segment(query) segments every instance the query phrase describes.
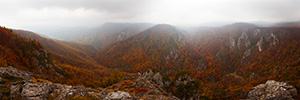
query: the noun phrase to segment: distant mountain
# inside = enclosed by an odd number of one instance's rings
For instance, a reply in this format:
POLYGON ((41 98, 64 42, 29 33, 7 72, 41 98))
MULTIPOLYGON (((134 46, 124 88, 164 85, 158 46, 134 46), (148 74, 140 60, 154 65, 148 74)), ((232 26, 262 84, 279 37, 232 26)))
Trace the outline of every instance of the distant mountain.
POLYGON ((286 22, 278 23, 272 26, 275 27, 300 27, 300 21, 296 22, 286 22))
POLYGON ((188 44, 184 31, 180 30, 173 26, 164 24, 159 24, 142 32, 122 41, 120 41, 104 49, 98 54, 96 58, 99 63, 111 68, 127 69, 133 71, 141 71, 146 69, 149 67, 157 68, 166 72, 171 69, 178 70, 181 68, 184 63, 184 54, 182 51, 187 48, 188 44))
MULTIPOLYGON (((95 88, 100 87, 109 87, 105 89, 99 89, 113 93, 131 93, 142 98, 149 98, 142 96, 146 94, 150 97, 172 95, 182 99, 223 99, 228 100, 241 99, 245 99, 252 96, 247 95, 251 88, 262 83, 271 84, 277 84, 275 81, 285 82, 296 88, 299 94, 300 86, 300 27, 293 27, 297 24, 285 24, 282 26, 262 27, 257 25, 246 23, 236 23, 219 27, 203 27, 185 28, 187 31, 171 25, 163 24, 156 25, 151 27, 144 24, 116 23, 107 23, 93 32, 88 32, 73 39, 84 44, 55 40, 41 37, 31 32, 26 31, 1 28, 0 41, 0 66, 7 66, 11 65, 19 69, 28 70, 35 73, 50 73, 49 76, 56 76, 51 78, 47 77, 51 81, 64 83, 74 85, 82 85, 95 88), (57 65, 54 69, 46 70, 49 64, 57 65), (34 58, 38 59, 39 63, 34 65, 34 58), (153 90, 160 89, 156 93, 151 90, 153 90), (114 92, 121 90, 126 92, 114 92), (272 81, 265 82, 268 80, 276 80, 272 81), (152 93, 160 95, 151 95, 152 93), (142 74, 138 72, 146 72, 142 74), (148 84, 152 82, 156 84, 148 84)), ((255 94, 266 91, 255 90, 255 94)), ((285 89, 280 89, 286 94, 285 89)))
POLYGON ((97 52, 98 52, 98 50, 92 46, 78 43, 75 43, 63 41, 47 38, 42 37, 35 33, 29 31, 19 30, 14 30, 12 31, 23 37, 32 39, 37 41, 43 45, 43 47, 51 53, 52 53, 52 56, 60 62, 75 66, 86 67, 86 68, 91 67, 97 65, 97 61, 96 63, 91 57, 93 55, 97 52))
POLYGON ((93 29, 82 33, 67 40, 69 40, 92 45, 99 49, 101 49, 110 45, 114 43, 128 38, 154 25, 147 23, 105 23, 104 25, 99 28, 93 29))
POLYGON ((70 41, 69 39, 76 36, 86 32, 86 31, 90 30, 90 28, 80 27, 70 27, 68 28, 61 28, 53 30, 51 30, 53 31, 46 34, 46 35, 52 38, 66 41, 70 41))
POLYGON ((193 30, 194 34, 188 34, 191 36, 185 36, 189 33, 170 25, 160 24, 148 29, 129 38, 115 43, 114 44, 103 49, 95 58, 99 63, 110 68, 122 69, 128 72, 139 72, 148 68, 152 68, 160 71, 163 75, 167 75, 172 77, 181 70, 190 71, 192 75, 201 81, 199 91, 201 91, 203 97, 214 99, 220 98, 224 99, 245 98, 247 97, 247 91, 249 91, 253 85, 257 85, 266 81, 269 79, 275 80, 286 81, 298 88, 300 88, 298 84, 300 83, 298 74, 300 74, 298 70, 300 62, 300 47, 300 28, 294 27, 260 27, 254 24, 242 23, 236 23, 220 27, 208 28, 201 27, 193 30))

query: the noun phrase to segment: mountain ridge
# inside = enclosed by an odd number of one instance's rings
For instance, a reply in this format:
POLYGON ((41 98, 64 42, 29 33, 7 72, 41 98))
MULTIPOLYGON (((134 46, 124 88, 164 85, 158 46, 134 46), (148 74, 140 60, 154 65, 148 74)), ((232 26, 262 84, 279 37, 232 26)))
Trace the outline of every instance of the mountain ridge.
MULTIPOLYGON (((115 30, 111 26, 107 31, 106 36, 100 37, 106 40, 108 45, 98 44, 103 46, 100 51, 89 52, 89 50, 95 51, 87 45, 53 40, 56 44, 51 45, 59 45, 67 49, 76 49, 77 52, 87 52, 81 55, 74 55, 81 58, 78 60, 64 60, 72 57, 65 56, 63 57, 53 57, 53 62, 58 64, 62 69, 58 71, 63 76, 65 80, 53 79, 48 80, 74 85, 80 85, 89 86, 94 88, 101 87, 111 87, 109 88, 120 87, 115 90, 130 89, 126 87, 133 84, 129 81, 123 81, 122 77, 129 73, 135 73, 141 76, 139 73, 144 72, 150 68, 153 74, 148 76, 153 78, 158 76, 156 72, 160 72, 163 80, 169 80, 166 84, 165 81, 156 81, 157 85, 169 84, 164 90, 182 99, 200 99, 204 98, 213 99, 241 99, 248 98, 248 92, 255 86, 264 83, 269 80, 273 80, 288 83, 296 88, 298 92, 300 87, 299 66, 300 62, 299 58, 300 46, 300 27, 261 27, 256 25, 245 23, 236 23, 220 27, 200 28, 191 30, 186 30, 167 24, 159 24, 148 28, 137 30, 132 30, 133 27, 124 28, 115 30), (92 65, 99 65, 104 67, 92 67, 86 63, 81 63, 84 67, 75 66, 86 58, 96 61, 92 65), (183 80, 187 80, 193 83, 185 84, 176 83, 176 79, 183 80), (124 35, 123 33, 130 33, 130 35, 124 35), (114 84, 122 81, 125 83, 114 84), (76 80, 70 79, 75 76, 76 80), (77 63, 74 65, 68 65, 68 64, 77 63), (187 32, 193 32, 191 35, 187 32)), ((136 88, 131 91, 146 91, 148 88, 136 88)), ((12 44, 3 37, 3 44, 8 45, 12 44)), ((34 39, 36 47, 44 46, 34 39)), ((48 51, 52 54, 60 55, 58 51, 48 51)), ((22 53, 18 53, 22 49, 17 48, 16 56, 22 53)), ((1 60, 3 63, 8 61, 1 60)), ((264 92, 259 90, 255 92, 264 92)), ((119 93, 117 90, 113 92, 119 93)), ((8 29, 7 32, 12 31, 8 29)), ((151 73, 149 70, 147 74, 151 73)))
POLYGON ((102 25, 102 26, 84 34, 82 34, 70 40, 72 40, 78 42, 92 45, 99 49, 105 48, 113 43, 114 43, 123 39, 125 39, 142 31, 147 28, 151 27, 152 25, 153 24, 145 23, 115 23, 109 22, 111 23, 106 23, 102 25))

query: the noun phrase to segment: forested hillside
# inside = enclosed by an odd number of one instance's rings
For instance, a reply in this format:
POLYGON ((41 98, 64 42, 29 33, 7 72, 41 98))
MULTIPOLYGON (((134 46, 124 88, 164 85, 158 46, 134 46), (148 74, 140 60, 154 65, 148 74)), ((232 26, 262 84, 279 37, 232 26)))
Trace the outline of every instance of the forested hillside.
POLYGON ((160 24, 144 30, 140 29, 133 31, 125 25, 116 30, 112 27, 108 28, 105 38, 98 36, 106 40, 105 45, 96 43, 91 45, 55 40, 42 37, 34 33, 28 31, 16 30, 1 28, 1 57, 0 61, 1 66, 13 66, 19 69, 29 71, 37 74, 38 78, 47 79, 54 82, 64 83, 72 85, 82 85, 95 88, 102 87, 106 87, 118 82, 122 81, 125 74, 132 73, 144 72, 150 68, 154 72, 160 72, 163 81, 157 85, 162 85, 163 89, 182 99, 187 98, 228 99, 238 99, 247 98, 251 88, 268 80, 273 80, 286 82, 294 86, 299 92, 300 84, 299 78, 300 66, 300 27, 260 27, 256 25, 244 23, 236 23, 219 27, 193 28, 193 30, 183 30, 174 26, 164 24, 160 24), (179 85, 178 81, 183 79, 189 79, 190 84, 179 85), (126 30, 131 35, 122 36, 119 38, 121 30, 126 30), (100 46, 101 50, 96 49, 100 46))
POLYGON ((29 31, 19 30, 14 30, 12 31, 23 37, 31 39, 37 41, 46 48, 44 49, 48 50, 52 55, 50 55, 58 61, 58 62, 74 66, 84 68, 89 68, 96 67, 94 66, 100 67, 100 65, 99 65, 90 57, 94 54, 98 52, 98 49, 94 48, 93 46, 77 43, 70 42, 57 40, 53 39, 47 38, 42 37, 35 33, 29 31))
MULTIPOLYGON (((47 49, 40 43, 36 39, 45 39, 41 42, 51 42, 47 44, 45 44, 51 47, 58 47, 62 44, 57 44, 54 40, 42 38, 37 35, 33 33, 22 33, 26 35, 37 36, 39 37, 35 38, 25 38, 14 33, 12 29, 8 29, 1 26, 0 35, 1 44, 0 46, 1 50, 0 55, 0 66, 3 67, 12 66, 22 70, 31 72, 35 74, 35 78, 47 79, 53 82, 57 82, 72 85, 83 85, 96 88, 99 87, 106 87, 119 81, 124 73, 125 72, 116 71, 108 69, 96 63, 87 63, 86 60, 76 60, 68 61, 71 59, 70 57, 64 58, 59 55, 57 58, 58 53, 56 54, 57 51, 50 51, 49 47, 47 49)), ((83 44, 70 43, 69 45, 75 44, 76 45, 81 45, 83 44)), ((63 49, 69 46, 64 45, 63 49)), ((80 49, 84 50, 83 48, 80 49)))
POLYGON ((131 72, 142 71, 148 68, 153 68, 161 70, 168 73, 172 71, 178 71, 185 68, 184 64, 186 64, 185 60, 186 56, 185 55, 185 50, 191 45, 187 41, 186 37, 184 34, 184 32, 171 25, 161 24, 162 25, 157 25, 142 32, 134 36, 122 41, 115 43, 115 44, 104 49, 98 54, 96 58, 99 63, 110 68, 124 69, 131 72))
POLYGON ((226 99, 241 98, 247 98, 247 92, 254 86, 271 79, 281 81, 286 81, 292 84, 299 89, 299 67, 300 57, 299 52, 300 28, 294 27, 259 27, 255 25, 244 23, 237 23, 215 28, 201 28, 191 36, 185 36, 186 32, 169 25, 157 25, 142 32, 126 40, 118 42, 108 47, 100 52, 95 59, 101 64, 110 68, 122 69, 131 72, 139 72, 151 68, 155 69, 170 77, 174 77, 177 72, 184 71, 190 71, 195 78, 200 81, 200 85, 199 89, 204 97, 213 98, 222 98, 226 99))

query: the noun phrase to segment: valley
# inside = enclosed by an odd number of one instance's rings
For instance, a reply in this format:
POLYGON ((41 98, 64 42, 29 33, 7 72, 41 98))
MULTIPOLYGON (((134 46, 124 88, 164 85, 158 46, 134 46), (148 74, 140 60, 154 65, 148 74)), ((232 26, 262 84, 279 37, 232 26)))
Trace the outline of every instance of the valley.
MULTIPOLYGON (((49 86, 58 86, 57 83, 75 86, 85 86, 80 90, 73 90, 83 92, 87 95, 80 95, 82 94, 67 96, 52 95, 48 96, 53 92, 46 93, 41 97, 36 98, 67 98, 104 99, 108 93, 126 93, 126 98, 155 99, 242 99, 250 98, 248 94, 256 85, 262 84, 270 80, 285 82, 295 87, 297 93, 300 89, 300 27, 295 25, 295 23, 288 23, 278 24, 268 27, 262 27, 257 25, 246 23, 235 23, 218 27, 195 28, 191 31, 166 24, 132 23, 107 23, 99 28, 77 34, 79 35, 66 37, 66 41, 43 37, 36 33, 23 30, 19 30, 1 27, 0 42, 0 66, 16 70, 27 71, 24 73, 30 73, 26 78, 17 76, 13 74, 0 74, 5 81, 3 89, 7 89, 11 86, 16 86, 7 84, 16 80, 9 80, 14 77, 26 83, 19 83, 24 85, 23 90, 29 84, 38 85, 50 81, 49 86), (150 91, 154 92, 151 96, 150 91)), ((1 91, 2 98, 10 99, 20 97, 29 99, 24 94, 13 96, 7 91, 1 91)), ((290 98, 299 98, 298 94, 290 98)), ((53 87, 48 89, 55 90, 53 87)))

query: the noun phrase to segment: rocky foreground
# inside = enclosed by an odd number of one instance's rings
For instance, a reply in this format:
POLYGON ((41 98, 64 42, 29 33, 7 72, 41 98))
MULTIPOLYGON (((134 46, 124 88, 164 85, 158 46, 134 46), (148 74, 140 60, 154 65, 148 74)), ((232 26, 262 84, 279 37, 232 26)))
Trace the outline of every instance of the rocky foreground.
MULTIPOLYGON (((11 99, 16 100, 20 99, 29 100, 43 100, 52 99, 56 100, 77 99, 90 99, 113 100, 129 100, 134 99, 157 100, 181 100, 170 93, 168 93, 162 88, 170 84, 169 82, 163 81, 162 77, 159 72, 154 73, 150 70, 142 74, 140 73, 136 73, 125 75, 123 81, 103 89, 96 89, 80 86, 71 86, 57 83, 53 83, 46 80, 32 78, 35 76, 32 73, 20 70, 10 66, 11 67, 0 67, 0 99, 11 99)), ((297 98, 297 91, 294 87, 287 84, 283 82, 277 82, 273 80, 268 80, 265 84, 261 84, 255 87, 248 93, 249 99, 254 100, 267 100, 265 99, 279 100, 283 99, 292 100, 297 98)), ((183 75, 176 83, 188 84, 192 79, 187 75, 183 75)), ((188 99, 187 97, 182 99, 188 99)))
POLYGON ((74 99, 94 99, 111 100, 144 99, 151 100, 155 99, 160 100, 180 100, 176 97, 171 95, 166 92, 158 85, 156 83, 162 84, 162 78, 159 73, 153 74, 153 72, 141 74, 140 73, 127 75, 125 76, 123 81, 103 89, 97 89, 89 88, 81 86, 71 86, 57 83, 53 83, 46 80, 38 79, 33 78, 33 74, 29 72, 19 70, 13 67, 1 67, 0 70, 1 84, 0 99, 14 99, 19 100, 17 99, 34 100, 42 100, 53 99, 57 100, 74 99))

